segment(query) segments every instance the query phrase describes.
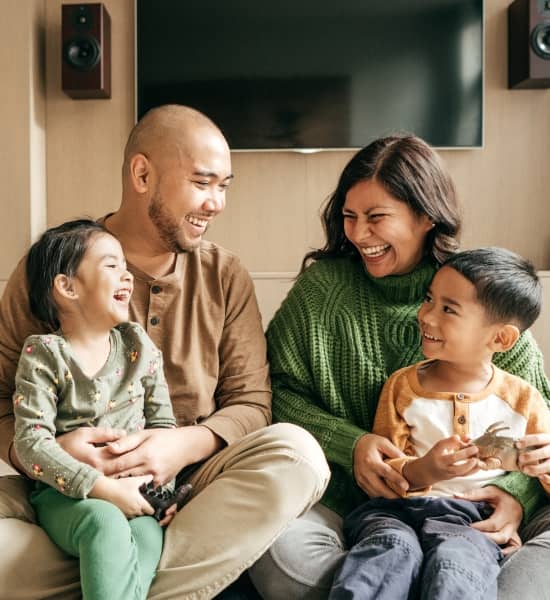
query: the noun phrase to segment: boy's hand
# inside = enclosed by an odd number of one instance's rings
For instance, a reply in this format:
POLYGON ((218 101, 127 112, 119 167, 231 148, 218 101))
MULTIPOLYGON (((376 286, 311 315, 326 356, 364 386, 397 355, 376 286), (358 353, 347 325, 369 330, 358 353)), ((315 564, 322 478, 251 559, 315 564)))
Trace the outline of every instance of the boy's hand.
POLYGON ((154 514, 154 509, 150 504, 142 495, 139 490, 140 485, 147 483, 152 480, 152 476, 148 475, 147 476, 133 477, 114 479, 103 476, 98 478, 89 495, 90 497, 103 499, 114 504, 130 519, 138 516, 154 514))
POLYGON ((469 438, 454 435, 438 441, 424 456, 405 465, 403 472, 410 484, 412 489, 428 487, 440 481, 451 479, 455 477, 467 476, 479 470, 479 463, 477 458, 478 447, 469 445, 469 438))

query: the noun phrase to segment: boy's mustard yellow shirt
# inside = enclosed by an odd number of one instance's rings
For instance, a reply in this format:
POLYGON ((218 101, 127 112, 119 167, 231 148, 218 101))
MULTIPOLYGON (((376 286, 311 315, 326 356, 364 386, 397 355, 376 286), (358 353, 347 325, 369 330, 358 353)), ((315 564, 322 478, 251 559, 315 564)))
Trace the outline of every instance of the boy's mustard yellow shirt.
MULTIPOLYGON (((430 392, 423 388, 418 377, 418 369, 430 362, 425 360, 419 364, 404 368, 392 374, 384 386, 380 398, 373 428, 373 433, 386 437, 398 448, 405 453, 406 457, 386 460, 390 465, 401 473, 405 463, 423 456, 440 440, 454 435, 467 436, 473 439, 482 435, 489 426, 496 422, 503 422, 510 428, 510 436, 518 440, 528 434, 550 433, 550 411, 537 389, 522 379, 493 366, 493 375, 488 385, 481 392, 473 393, 430 392)), ((480 470, 468 476, 458 477, 435 483, 429 488, 414 491, 410 495, 422 495, 447 497, 489 484, 496 477, 506 473, 502 468, 486 471, 480 470)))

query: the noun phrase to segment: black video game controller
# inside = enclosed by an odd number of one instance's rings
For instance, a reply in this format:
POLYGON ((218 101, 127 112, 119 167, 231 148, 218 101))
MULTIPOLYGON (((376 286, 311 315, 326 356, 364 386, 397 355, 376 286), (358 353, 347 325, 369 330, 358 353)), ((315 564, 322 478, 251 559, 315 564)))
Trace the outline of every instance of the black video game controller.
POLYGON ((192 489, 192 485, 188 483, 180 485, 172 492, 159 486, 155 488, 152 481, 142 484, 139 488, 140 493, 149 503, 155 511, 153 517, 159 521, 163 519, 165 515, 165 511, 170 505, 177 504, 178 511, 184 505, 189 496, 192 489))

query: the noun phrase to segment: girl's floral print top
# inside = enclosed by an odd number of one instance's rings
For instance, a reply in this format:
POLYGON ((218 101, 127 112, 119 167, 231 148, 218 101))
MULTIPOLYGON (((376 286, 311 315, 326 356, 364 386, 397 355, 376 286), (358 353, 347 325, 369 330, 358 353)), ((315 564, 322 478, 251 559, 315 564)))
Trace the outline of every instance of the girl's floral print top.
POLYGON ((68 342, 59 334, 29 336, 24 343, 16 375, 16 388, 13 399, 16 420, 14 444, 17 455, 23 466, 37 479, 72 497, 85 498, 101 473, 92 467, 73 458, 56 443, 56 436, 83 426, 105 426, 123 429, 130 433, 144 428, 161 427, 171 428, 176 426, 166 382, 164 377, 162 355, 140 325, 133 323, 123 323, 112 329, 110 334, 111 350, 106 363, 96 375, 89 377, 82 372, 68 342))

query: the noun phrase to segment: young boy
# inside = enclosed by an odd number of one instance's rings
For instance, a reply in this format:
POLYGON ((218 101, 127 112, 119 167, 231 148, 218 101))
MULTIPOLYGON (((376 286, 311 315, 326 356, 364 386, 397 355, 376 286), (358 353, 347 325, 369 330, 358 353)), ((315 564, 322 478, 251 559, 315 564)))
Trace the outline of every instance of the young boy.
MULTIPOLYGON (((33 314, 51 328, 53 334, 30 336, 25 342, 17 370, 14 409, 16 424, 14 448, 23 466, 37 481, 31 499, 39 523, 53 540, 68 554, 79 557, 83 597, 87 599, 145 599, 162 552, 163 536, 161 525, 151 516, 154 510, 138 488, 152 477, 146 476, 111 479, 92 467, 73 458, 56 441, 56 436, 82 426, 108 426, 129 432, 148 427, 172 428, 176 425, 164 376, 161 354, 140 326, 128 322, 128 305, 133 289, 133 277, 127 270, 120 243, 97 222, 78 219, 48 230, 30 249, 26 264, 30 304, 33 314)), ((166 525, 174 514, 172 509, 162 523, 166 525)))
MULTIPOLYGON (((406 498, 395 499, 373 498, 355 510, 345 519, 344 530, 351 549, 335 578, 330 599, 354 598, 385 600, 420 597, 424 600, 461 598, 489 600, 496 597, 496 580, 502 553, 494 542, 469 525, 487 517, 492 509, 483 503, 464 501, 453 496, 470 488, 483 486, 502 473, 502 469, 487 470, 471 440, 482 435, 489 426, 499 421, 508 425, 515 440, 531 433, 550 432, 550 412, 537 390, 519 378, 492 365, 492 354, 510 349, 524 330, 531 326, 539 315, 541 304, 541 286, 532 264, 511 252, 495 247, 457 253, 445 262, 435 276, 418 315, 425 361, 394 373, 383 388, 372 433, 388 437, 406 456, 387 460, 410 483, 406 498)), ((539 477, 547 492, 550 488, 550 476, 539 477)))

